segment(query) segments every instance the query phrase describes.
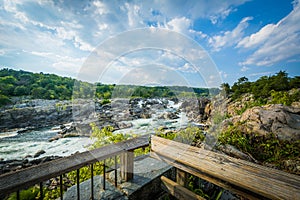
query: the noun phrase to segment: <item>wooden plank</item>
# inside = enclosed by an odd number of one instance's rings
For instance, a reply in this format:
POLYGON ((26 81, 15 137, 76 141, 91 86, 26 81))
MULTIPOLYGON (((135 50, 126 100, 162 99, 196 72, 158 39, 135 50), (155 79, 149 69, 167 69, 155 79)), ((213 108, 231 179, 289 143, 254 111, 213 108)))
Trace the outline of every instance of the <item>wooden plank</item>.
POLYGON ((171 194, 171 195, 175 197, 179 200, 203 200, 206 199, 194 193, 186 188, 185 188, 177 183, 165 177, 166 176, 161 176, 161 179, 163 187, 166 191, 167 192, 171 194))
POLYGON ((184 187, 187 187, 188 181, 188 173, 178 168, 176 170, 176 182, 180 185, 184 187))
POLYGON ((229 190, 236 194, 240 195, 248 199, 253 200, 259 200, 263 199, 263 197, 254 193, 250 191, 244 191, 243 188, 233 185, 227 182, 205 174, 199 170, 183 164, 179 163, 178 162, 168 158, 161 155, 159 155, 154 152, 150 152, 150 156, 154 158, 165 162, 181 170, 198 177, 202 179, 212 183, 223 188, 227 190, 229 190))
POLYGON ((135 138, 115 144, 108 145, 100 148, 66 157, 48 162, 35 166, 31 167, 15 172, 4 174, 0 176, 0 194, 8 194, 13 192, 33 185, 68 172, 96 162, 120 154, 125 151, 130 151, 137 148, 144 147, 149 144, 149 135, 143 135, 143 136, 135 138))
POLYGON ((160 156, 167 157, 170 161, 170 163, 179 163, 187 166, 193 169, 197 169, 203 173, 236 186, 244 189, 247 191, 251 191, 267 198, 276 199, 300 199, 300 176, 294 175, 281 171, 269 168, 242 160, 233 158, 228 156, 216 153, 173 141, 161 138, 156 136, 152 136, 151 141, 151 150, 160 156))
POLYGON ((126 151, 128 152, 123 152, 121 155, 121 163, 120 167, 121 175, 122 180, 126 182, 133 179, 134 161, 134 155, 133 151, 126 151))

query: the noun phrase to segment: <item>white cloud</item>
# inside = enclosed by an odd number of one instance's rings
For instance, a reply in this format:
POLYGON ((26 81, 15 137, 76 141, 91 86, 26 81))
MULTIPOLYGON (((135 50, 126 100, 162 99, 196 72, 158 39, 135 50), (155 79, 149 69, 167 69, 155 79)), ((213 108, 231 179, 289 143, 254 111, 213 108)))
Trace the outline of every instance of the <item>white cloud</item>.
POLYGON ((256 33, 246 37, 238 43, 237 48, 253 49, 254 53, 248 57, 245 61, 241 62, 240 65, 247 65, 268 66, 272 65, 276 63, 287 59, 291 59, 296 56, 300 56, 300 6, 298 2, 299 1, 295 1, 293 10, 285 17, 275 24, 269 24, 265 26, 256 33))
MULTIPOLYGON (((201 18, 212 19, 216 22, 227 17, 230 13, 234 11, 234 7, 244 3, 248 0, 232 0, 221 2, 217 0, 208 1, 204 0, 186 1, 181 1, 175 2, 171 0, 162 1, 158 0, 150 1, 141 1, 137 0, 129 1, 102 1, 98 0, 86 1, 68 1, 18 0, 12 1, 8 0, 4 0, 0 4, 0 47, 29 55, 30 52, 34 59, 41 57, 46 58, 49 64, 56 69, 64 68, 67 70, 77 69, 83 58, 93 51, 96 46, 109 38, 130 30, 151 26, 158 27, 160 26, 172 30, 185 34, 195 39, 201 39, 209 37, 201 31, 193 29, 194 20, 201 18), (72 59, 73 58, 80 58, 80 60, 72 59)), ((165 64, 169 64, 170 68, 187 72, 192 69, 179 56, 170 54, 168 60, 161 55, 149 54, 140 59, 133 59, 127 63, 136 65, 150 61, 165 64)), ((177 47, 183 49, 177 51, 193 60, 200 59, 203 52, 194 52, 188 46, 186 50, 184 45, 177 47)), ((139 38, 128 38, 128 41, 119 41, 113 44, 111 48, 122 48, 128 44, 135 40, 144 41, 139 38)), ((175 49, 172 45, 163 43, 169 38, 164 36, 162 40, 153 42, 154 47, 160 45, 175 49)), ((176 37, 171 39, 176 43, 176 37)), ((1 51, 1 55, 7 53, 1 51)))
POLYGON ((95 12, 97 14, 104 15, 102 14, 107 14, 109 10, 108 10, 103 2, 96 0, 98 1, 94 1, 92 4, 96 7, 95 12))
POLYGON ((250 68, 245 66, 244 65, 241 69, 242 72, 248 71, 250 68))
POLYGON ((173 31, 184 33, 189 30, 189 29, 191 25, 191 20, 186 18, 187 17, 182 17, 180 18, 175 18, 168 22, 167 23, 167 27, 171 30, 175 30, 173 31))
POLYGON ((193 66, 189 63, 185 63, 183 66, 178 68, 178 72, 179 71, 187 73, 197 73, 197 70, 195 70, 194 66, 193 66))
POLYGON ((222 35, 217 35, 210 38, 209 39, 209 43, 213 48, 216 52, 217 51, 221 50, 221 48, 231 46, 236 44, 239 43, 242 38, 244 34, 244 30, 248 27, 248 21, 252 20, 254 18, 250 17, 245 17, 247 18, 243 18, 239 24, 231 31, 227 31, 221 34, 222 35))

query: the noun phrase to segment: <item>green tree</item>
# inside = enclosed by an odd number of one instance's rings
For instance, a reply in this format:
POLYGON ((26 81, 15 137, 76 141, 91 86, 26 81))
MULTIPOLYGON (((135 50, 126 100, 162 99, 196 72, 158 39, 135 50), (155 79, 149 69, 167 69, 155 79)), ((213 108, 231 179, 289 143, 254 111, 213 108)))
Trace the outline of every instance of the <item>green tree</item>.
POLYGON ((46 97, 45 95, 47 91, 46 89, 41 87, 36 87, 38 88, 34 88, 31 92, 32 97, 34 98, 41 99, 45 99, 46 97))
POLYGON ((6 96, 2 94, 0 94, 0 106, 2 106, 10 103, 10 99, 6 96))
POLYGON ((221 86, 222 91, 224 94, 224 95, 228 96, 230 93, 230 85, 227 83, 222 83, 221 86))
POLYGON ((20 86, 15 87, 14 91, 14 95, 17 96, 29 95, 30 91, 29 88, 22 85, 20 86))

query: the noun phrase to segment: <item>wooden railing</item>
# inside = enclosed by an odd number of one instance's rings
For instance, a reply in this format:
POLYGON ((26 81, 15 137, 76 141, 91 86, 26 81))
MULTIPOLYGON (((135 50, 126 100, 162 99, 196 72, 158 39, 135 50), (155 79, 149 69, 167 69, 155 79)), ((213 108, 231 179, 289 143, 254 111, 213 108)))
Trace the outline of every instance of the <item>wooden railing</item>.
MULTIPOLYGON (((223 188, 250 199, 300 199, 300 176, 294 175, 241 160, 224 155, 205 150, 155 136, 151 136, 151 156, 168 163, 177 168, 177 183, 170 180, 165 177, 160 177, 163 183, 170 193, 179 199, 204 199, 194 194, 185 188, 187 183, 187 173, 191 174, 208 181, 223 188)), ((108 159, 120 155, 121 161, 120 165, 121 177, 125 182, 133 178, 133 150, 143 147, 149 146, 149 135, 145 135, 140 137, 132 139, 86 152, 80 153, 67 157, 48 162, 43 164, 7 174, 0 175, 0 195, 7 195, 17 191, 17 199, 20 199, 20 191, 34 185, 39 184, 40 188, 40 196, 43 200, 43 182, 56 177, 60 177, 60 184, 61 199, 63 199, 62 177, 65 173, 76 170, 77 182, 77 199, 80 199, 80 186, 79 182, 80 172, 80 168, 87 166, 91 166, 91 197, 93 200, 93 167, 94 163, 108 159)), ((105 189, 105 161, 104 164, 104 177, 103 186, 105 189)), ((116 179, 117 166, 114 166, 116 179)), ((118 183, 115 178, 115 185, 118 183)))
MULTIPOLYGON (((104 173, 104 179, 103 186, 105 189, 105 159, 114 157, 116 162, 116 156, 120 155, 121 161, 120 166, 121 176, 124 181, 127 181, 133 178, 133 150, 149 146, 149 135, 143 135, 143 136, 124 141, 119 143, 105 146, 104 147, 81 153, 44 163, 43 164, 28 168, 22 170, 1 175, 0 178, 0 195, 8 195, 14 192, 17 192, 17 199, 20 199, 20 190, 25 189, 31 186, 38 184, 40 185, 40 195, 43 200, 43 182, 56 177, 60 177, 60 183, 61 199, 63 199, 62 176, 64 174, 71 171, 76 170, 77 184, 77 197, 80 198, 80 183, 79 185, 80 168, 91 165, 91 194, 93 200, 93 164, 100 161, 104 161, 103 171, 104 173)), ((117 168, 115 165, 115 186, 117 183, 117 168)))
MULTIPOLYGON (((155 158, 162 160, 177 168, 177 183, 180 185, 185 186, 187 182, 187 178, 186 173, 188 173, 210 182, 250 199, 279 199, 296 200, 300 199, 300 176, 294 175, 281 171, 259 165, 242 160, 233 158, 225 155, 216 153, 195 147, 162 138, 155 136, 151 136, 151 151, 150 155, 155 158)), ((171 189, 170 194, 173 191, 175 196, 179 199, 201 199, 200 197, 186 193, 180 188, 182 192, 176 196, 176 191, 171 189)), ((163 178, 162 182, 169 188, 179 187, 167 179, 163 178)))

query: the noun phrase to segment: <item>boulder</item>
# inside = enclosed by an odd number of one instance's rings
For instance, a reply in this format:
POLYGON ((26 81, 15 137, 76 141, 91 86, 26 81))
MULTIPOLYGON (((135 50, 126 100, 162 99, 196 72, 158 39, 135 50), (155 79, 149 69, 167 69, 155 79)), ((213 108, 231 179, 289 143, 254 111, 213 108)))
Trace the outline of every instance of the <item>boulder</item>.
POLYGON ((172 112, 166 112, 164 113, 160 116, 157 118, 162 119, 170 119, 168 120, 172 119, 170 120, 176 119, 180 118, 179 117, 176 113, 172 112))
POLYGON ((36 154, 35 152, 34 158, 38 157, 43 154, 46 153, 44 150, 42 150, 38 151, 36 154))
POLYGON ((243 124, 240 128, 244 132, 257 134, 265 136, 271 133, 275 134, 278 139, 286 141, 294 141, 300 139, 300 108, 296 108, 291 106, 286 106, 278 104, 273 104, 260 107, 254 107, 246 110, 242 115, 233 117, 232 119, 233 125, 239 122, 243 124))

